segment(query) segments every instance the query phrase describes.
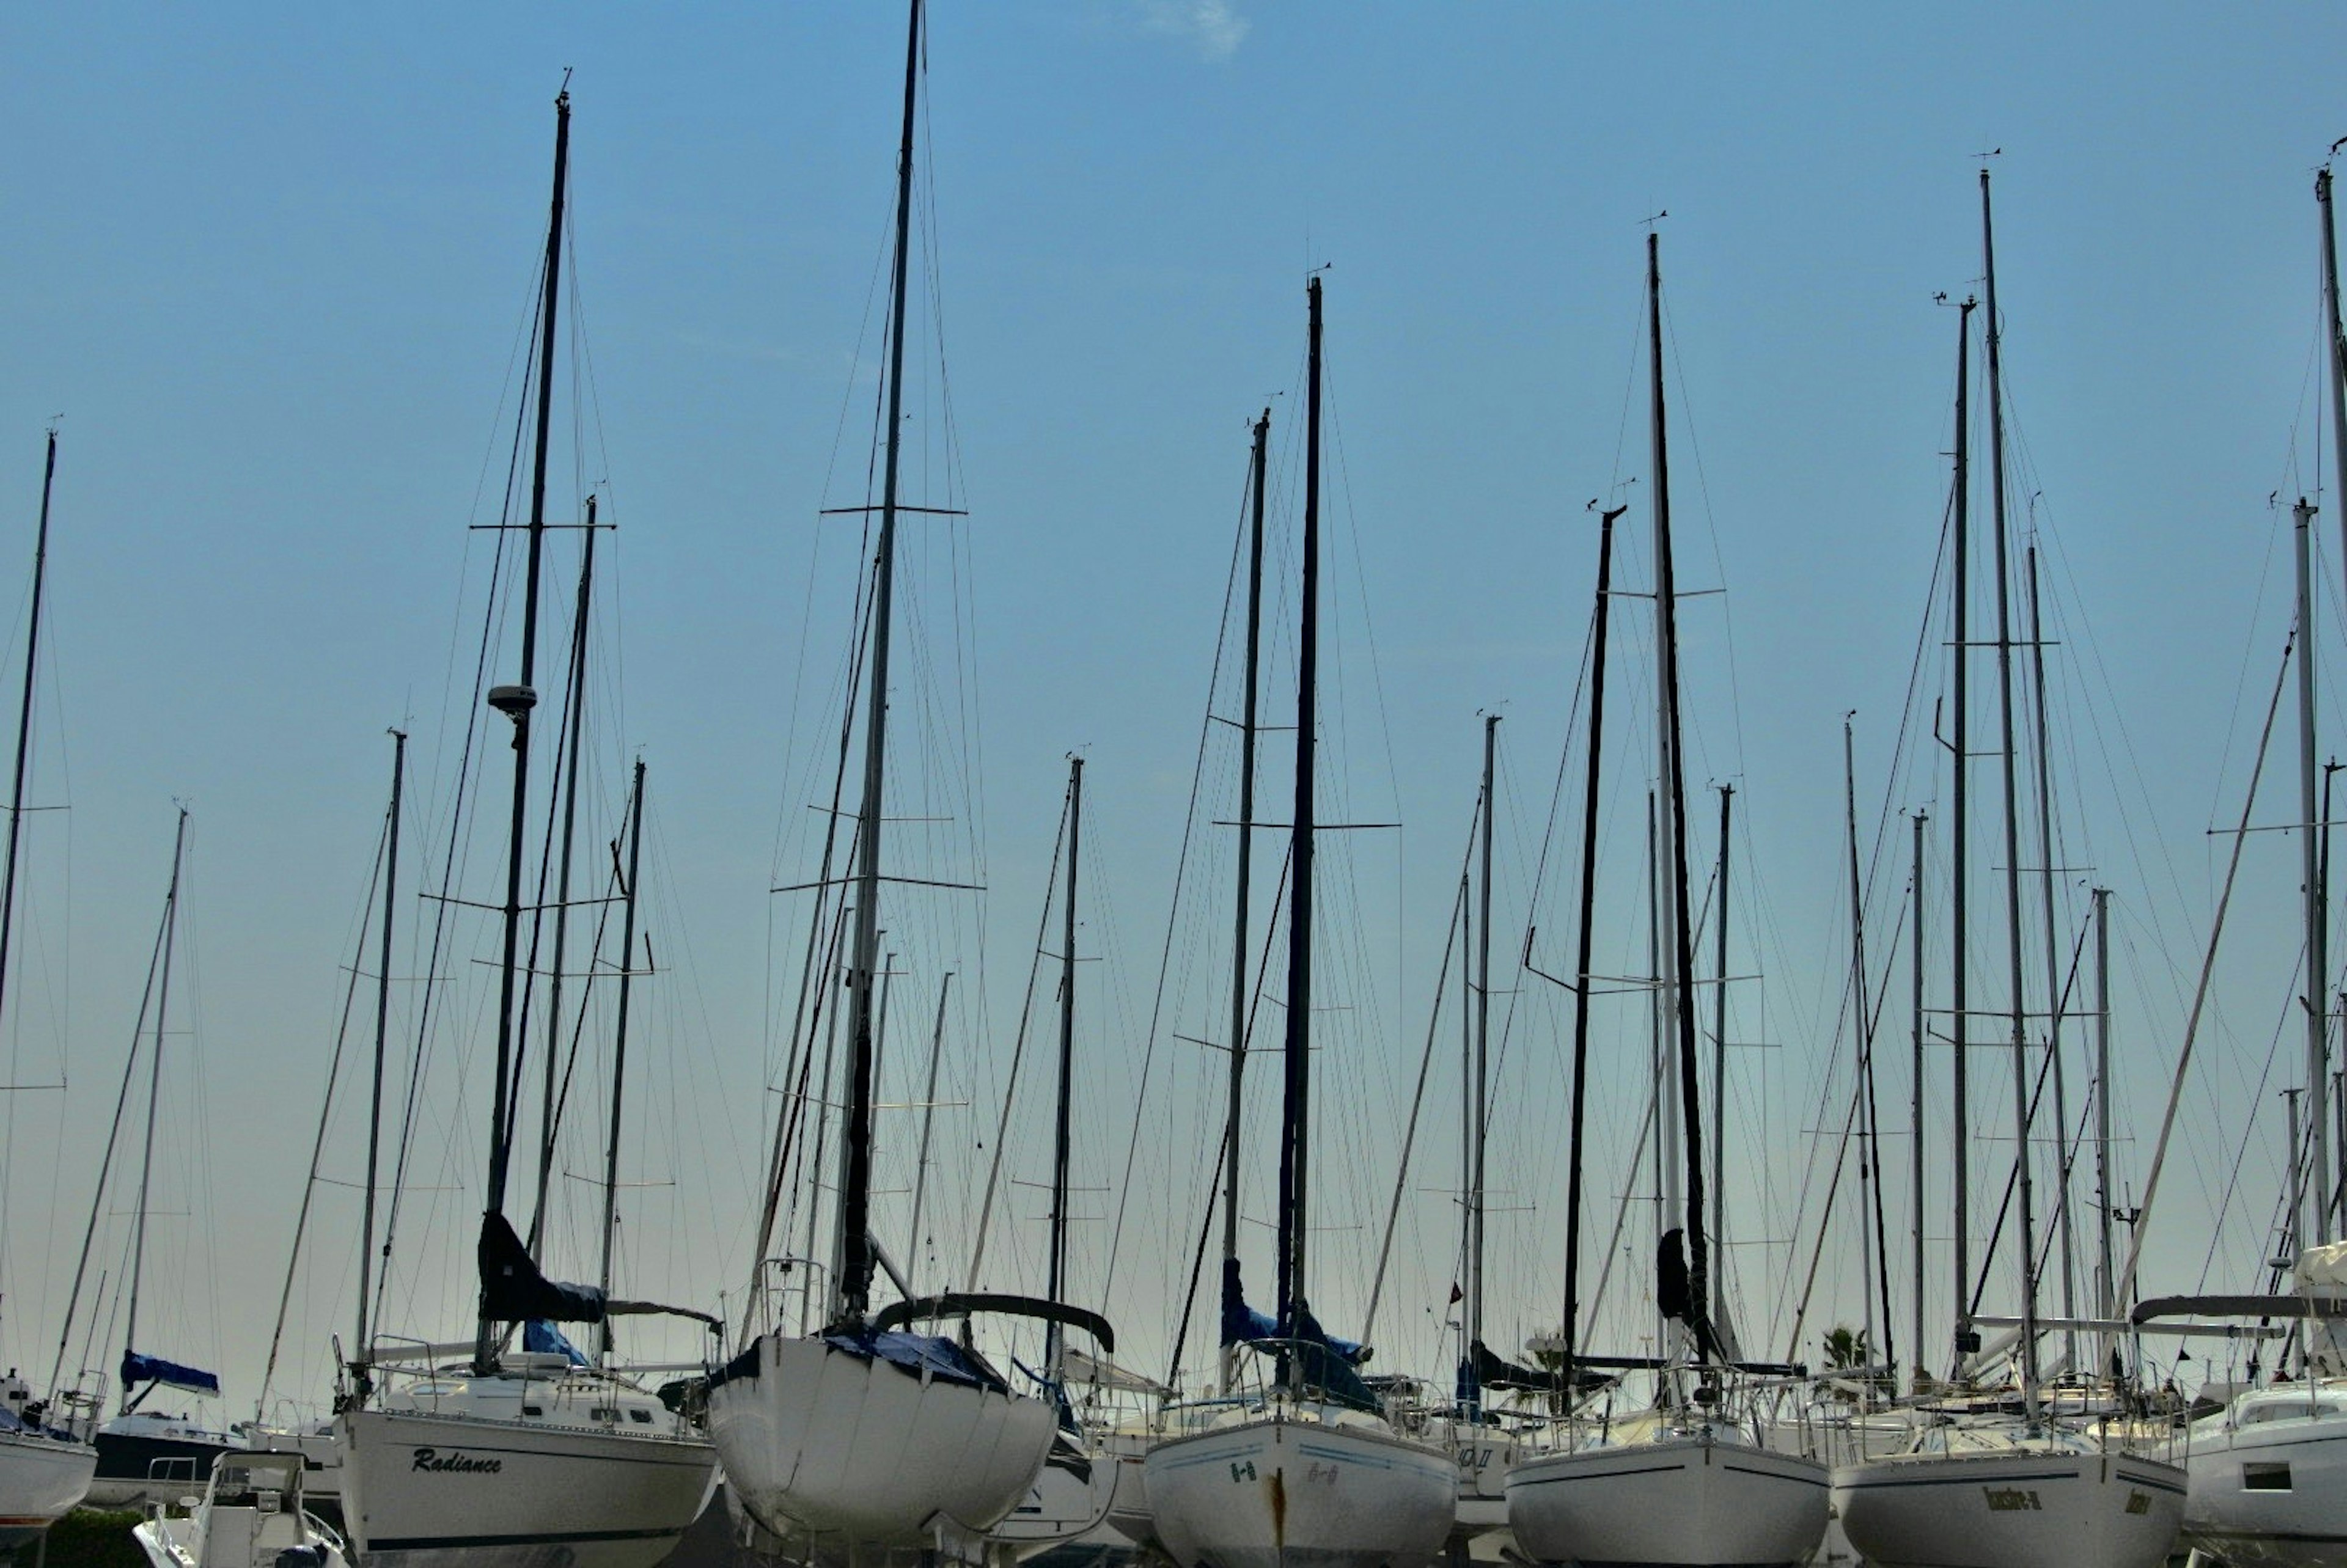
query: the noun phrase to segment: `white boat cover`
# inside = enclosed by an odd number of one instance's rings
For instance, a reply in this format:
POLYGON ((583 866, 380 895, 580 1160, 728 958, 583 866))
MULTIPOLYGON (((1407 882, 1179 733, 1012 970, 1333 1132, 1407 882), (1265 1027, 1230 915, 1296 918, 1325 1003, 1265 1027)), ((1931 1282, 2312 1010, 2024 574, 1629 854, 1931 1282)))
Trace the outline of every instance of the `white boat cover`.
POLYGON ((2295 1276, 2298 1288, 2302 1291, 2333 1290, 2347 1286, 2347 1240, 2310 1247, 2302 1251, 2296 1265, 2295 1276))

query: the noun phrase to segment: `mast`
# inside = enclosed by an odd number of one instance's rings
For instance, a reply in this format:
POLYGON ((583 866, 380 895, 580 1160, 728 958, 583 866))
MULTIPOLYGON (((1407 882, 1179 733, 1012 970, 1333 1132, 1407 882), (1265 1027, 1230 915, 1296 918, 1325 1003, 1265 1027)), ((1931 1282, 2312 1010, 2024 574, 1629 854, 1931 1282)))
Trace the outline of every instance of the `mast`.
POLYGON ((1972 1297, 1969 1255, 1969 1124, 1968 897, 1969 659, 1969 321, 1977 302, 1969 295, 1959 307, 1959 345, 1953 452, 1952 610, 1953 640, 1951 894, 1952 1101, 1953 1348, 1956 1368, 1978 1346, 1968 1305, 1972 1297))
POLYGON ((1627 508, 1613 508, 1602 512, 1600 553, 1594 614, 1591 721, 1584 791, 1579 920, 1573 994, 1573 1030, 1566 1229, 1563 1378, 1569 1403, 1578 1347, 1580 1233, 1583 1212, 1583 1158, 1592 958, 1606 665, 1614 524, 1627 508))
POLYGON ((1925 1188, 1923 1097, 1925 1021, 1924 999, 1924 856, 1927 814, 1918 811, 1912 816, 1912 868, 1911 876, 1911 1173, 1913 1262, 1912 1347, 1918 1376, 1925 1370, 1925 1188))
POLYGON ((931 1044, 923 1103, 922 1131, 917 1152, 909 1241, 904 1268, 908 1282, 914 1280, 918 1263, 922 1214, 924 1206, 928 1157, 932 1130, 946 1009, 953 971, 946 971, 942 979, 931 1044))
POLYGON ((2001 402, 2000 324, 1996 303, 1989 172, 1981 170, 1987 329, 1987 384, 1989 389, 1997 611, 1997 645, 1999 675, 2012 1061, 2017 1152, 2017 1247, 2022 1292, 2021 1361, 2024 1411, 2030 1429, 2038 1427, 2040 1381, 2028 1081, 2028 1061, 2020 883, 2019 821, 2013 685, 2008 524, 2001 402))
MULTIPOLYGON (((635 971, 634 957, 638 911, 646 764, 640 756, 634 765, 629 834, 629 859, 625 889, 622 943, 611 1085, 611 1110, 606 1153, 600 1261, 599 1282, 607 1301, 611 1291, 617 1219, 618 1167, 621 1132, 631 983, 635 971)), ((609 1317, 602 1325, 601 1358, 608 1360, 614 1347, 609 1317)))
MULTIPOLYGON (((1056 1303, 1066 1299, 1068 1204, 1071 1132, 1071 1119, 1074 1030, 1078 866, 1081 829, 1082 756, 1070 756, 1066 870, 1064 892, 1058 1077, 1056 1098, 1048 1296, 1056 1303)), ((1064 1372, 1064 1329, 1055 1318, 1047 1327, 1046 1375, 1056 1385, 1064 1372)))
MULTIPOLYGON (((2114 1198, 2111 1183, 2110 993, 2108 906, 2109 888, 2093 888, 2093 906, 2096 939, 2096 1084, 2099 1287, 2096 1315, 2107 1322, 2117 1315, 2113 1236, 2114 1198)), ((2099 1356, 2098 1376, 2111 1373, 2112 1337, 2106 1333, 2099 1356)))
MULTIPOLYGON (((1308 1194, 1309 1080, 1315 752, 1316 740, 1322 365, 1322 287, 1317 274, 1307 280, 1308 336, 1307 445, 1298 655, 1298 692, 1290 869, 1289 946, 1285 1048, 1286 1076, 1280 1164, 1278 1332, 1283 1338, 1295 1337, 1305 1302, 1308 1194)), ((1301 1358, 1286 1358, 1292 1375, 1301 1377, 1301 1358)))
POLYGON ((0 1015, 4 1015, 7 972, 11 949, 21 830, 29 760, 29 743, 36 689, 36 665, 45 584, 46 547, 56 455, 56 434, 54 427, 47 432, 43 482, 31 592, 26 646, 10 808, 7 821, 5 870, 0 870, 0 1015))
POLYGON ((855 937, 850 972, 850 1063, 833 1304, 834 1319, 861 1323, 867 1309, 875 1257, 869 1235, 873 1030, 872 980, 876 952, 895 545, 898 506, 904 358, 916 108, 920 58, 922 0, 911 0, 901 132, 889 334, 888 397, 881 524, 876 560, 864 774, 858 819, 855 937))
MULTIPOLYGON (((516 1030, 515 1000, 529 755, 529 715, 537 702, 534 679, 558 314, 570 105, 567 88, 557 96, 557 139, 541 302, 535 435, 518 682, 492 689, 487 700, 513 722, 514 775, 508 833, 507 893, 503 916, 500 991, 486 1206, 487 1216, 503 1216, 513 1133, 512 1078, 516 1030)), ((487 1314, 487 1284, 484 1280, 475 1352, 475 1370, 485 1373, 494 1363, 492 1325, 487 1314)))
MULTIPOLYGON (((163 1045, 167 1030, 169 990, 188 808, 179 807, 171 874, 166 898, 161 954, 158 983, 154 1049, 150 1060, 149 1093, 131 1261, 131 1276, 127 1305, 124 1340, 126 1354, 136 1351, 138 1310, 141 1283, 163 1045)), ((123 1389, 122 1413, 128 1413, 133 1402, 128 1384, 123 1389)))
MULTIPOLYGON (((1226 1273, 1238 1256, 1241 1126, 1250 989, 1247 965, 1258 705, 1258 674, 1265 524, 1267 441, 1270 410, 1267 405, 1254 426, 1251 460, 1251 513, 1241 756, 1235 908, 1232 955, 1231 1023, 1224 1183, 1223 1255, 1226 1273)), ((1236 1369, 1237 1346, 1225 1343, 1220 1348, 1219 1385, 1227 1394, 1236 1369)))
MULTIPOLYGON (((1733 783, 1720 785, 1719 841, 1717 869, 1716 992, 1714 999, 1713 1090, 1711 1190, 1714 1199, 1713 1233, 1725 1247, 1725 1128, 1727 1072, 1727 983, 1728 904, 1733 783)), ((1709 1306, 1715 1326, 1727 1322, 1725 1267, 1714 1280, 1709 1306)))
MULTIPOLYGON (((2342 484, 2342 465, 2347 465, 2347 336, 2342 336, 2336 241, 2332 204, 2332 171, 2327 166, 2317 173, 2316 191, 2321 217, 2326 327, 2332 431, 2332 485, 2341 494, 2347 495, 2347 484, 2342 484)), ((2325 1182, 2337 1182, 2337 1199, 2347 1199, 2347 1137, 2341 1138, 2339 1171, 2326 1173, 2325 1182)), ((2321 993, 2327 987, 2327 972, 2311 987, 2311 993, 2321 993)), ((2341 506, 2342 542, 2347 542, 2347 506, 2341 506)), ((2327 1218, 2332 1211, 2327 1201, 2324 1212, 2327 1218)), ((2347 562, 2347 549, 2342 549, 2342 562, 2347 562)))
POLYGON ((377 982, 375 1031, 368 1127, 368 1147, 359 1266, 359 1282, 354 1357, 363 1363, 368 1360, 369 1307, 371 1302, 382 1114, 383 1082, 387 1056, 388 1020, 397 881, 397 867, 406 733, 394 729, 395 760, 386 829, 385 866, 377 982))
POLYGON ((569 688, 560 837, 555 888, 554 931, 551 970, 548 979, 547 1039, 540 1155, 531 1238, 533 1251, 543 1235, 552 1169, 556 1156, 558 1062, 561 1055, 562 1001, 581 746, 586 702, 589 621, 597 522, 597 497, 587 497, 583 552, 576 598, 569 664, 569 688))
POLYGON ((1465 1382, 1470 1419, 1481 1419, 1481 1383, 1475 1370, 1476 1351, 1481 1345, 1485 1223, 1485 1156, 1486 1153, 1493 845, 1495 736, 1500 716, 1485 715, 1481 841, 1481 882, 1472 1074, 1469 1083, 1471 1131, 1469 1153, 1468 1250, 1464 1303, 1465 1382))
POLYGON ((2316 784, 2316 661, 2311 572, 2311 526, 2316 508, 2302 497, 2293 506, 2297 591, 2300 781, 2302 900, 2306 952, 2306 989, 2302 999, 2307 1037, 2306 1103, 2311 1150, 2306 1186, 2311 1202, 2300 1231, 2300 1246, 2318 1245, 2330 1230, 2331 1173, 2328 1095, 2327 916, 2319 858, 2321 834, 2316 784))
MULTIPOLYGON (((2043 868, 2043 925, 2049 1000, 2047 1049, 2050 1056, 2055 1123, 2057 1129, 2055 1168, 2058 1178, 2055 1198, 2064 1317, 2074 1320, 2077 1317, 2075 1225, 2070 1195, 2069 1125, 2065 1065, 2061 1049, 2064 992, 2055 933, 2055 848, 2051 807, 2050 748, 2037 549, 2034 541, 2025 551, 2036 740, 2035 786, 2043 868)), ((2064 1366, 2075 1371, 2076 1359, 2076 1331, 2064 1330, 2064 1366)))
MULTIPOLYGON (((1685 797, 1679 709, 1680 682, 1676 642, 1675 571, 1672 556, 1663 371, 1658 235, 1649 231, 1648 252, 1655 554, 1658 658, 1660 665, 1659 781, 1668 796, 1659 818, 1665 833, 1660 862, 1670 880, 1661 993, 1666 1057, 1676 1082, 1684 1157, 1685 1214, 1676 1213, 1676 1192, 1666 1192, 1665 1233, 1684 1227, 1687 1248, 1684 1318, 1693 1335, 1699 1360, 1711 1358, 1716 1349, 1708 1311, 1708 1245, 1705 1231, 1705 1186, 1696 1026, 1686 989, 1691 968, 1685 797)), ((1665 1174, 1668 1186, 1679 1173, 1676 1165, 1665 1174)))
MULTIPOLYGON (((1865 1273, 1880 1278, 1883 1341, 1879 1350, 1886 1365, 1897 1365, 1888 1287, 1889 1265, 1883 1219, 1873 1055, 1873 1013, 1868 995, 1860 846, 1855 801, 1854 738, 1852 720, 1844 716, 1846 823, 1852 951, 1851 979, 1857 1097, 1859 1105, 1860 1230, 1865 1273)), ((1874 1277, 1863 1281, 1870 1355, 1879 1349, 1870 1342, 1875 1318, 1874 1277)))

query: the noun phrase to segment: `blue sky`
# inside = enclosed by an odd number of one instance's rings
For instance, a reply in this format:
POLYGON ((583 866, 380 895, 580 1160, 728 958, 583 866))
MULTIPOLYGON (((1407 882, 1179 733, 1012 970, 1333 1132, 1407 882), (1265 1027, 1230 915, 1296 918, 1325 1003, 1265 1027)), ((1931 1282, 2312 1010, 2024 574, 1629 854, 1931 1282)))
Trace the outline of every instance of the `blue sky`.
MULTIPOLYGON (((2125 732, 2123 819, 2090 780, 2076 803, 2122 905, 2139 898, 2144 1000, 2122 1002, 2147 1124, 2221 865, 2204 830, 2230 816, 2286 617, 2287 516, 2266 498, 2312 489, 2317 381, 2311 171, 2346 129, 2313 62, 2336 56, 2347 26, 2328 6, 1763 9, 1271 5, 1260 0, 942 4, 932 20, 926 186, 933 202, 977 665, 989 881, 991 1015, 971 1056, 1005 1045, 1067 753, 1081 748, 1094 797, 1102 1055, 1128 1074, 1153 985, 1245 459, 1245 421, 1296 385, 1303 275, 1327 264, 1334 406, 1343 446, 1343 651, 1361 794, 1409 825, 1363 856, 1365 947, 1388 967, 1361 1161, 1391 1145, 1389 1088, 1412 1070, 1473 787, 1479 710, 1503 704, 1518 930, 1585 627, 1592 553, 1583 503, 1645 467, 1635 358, 1644 222, 1665 209, 1683 570, 1698 781, 1734 778, 1767 895, 1770 1128, 1755 1149, 1799 1146, 1829 1053, 1841 928, 1840 720, 1857 709, 1861 813, 1925 804, 1928 784, 1887 776, 1943 498, 1952 313, 1932 299, 1976 288, 1976 153, 1996 147, 2001 285, 2015 415, 2079 681, 2125 732)), ((769 1040, 765 887, 785 879, 812 726, 792 731, 803 656, 820 684, 835 619, 810 613, 819 508, 858 499, 884 254, 901 21, 891 7, 19 8, 0 20, 13 244, 0 251, 0 563, 27 556, 42 428, 64 414, 33 914, 65 1024, 20 1030, 15 1050, 75 1086, 13 1107, 5 1358, 47 1342, 62 1285, 54 1238, 28 1261, 22 1217, 85 1204, 169 847, 171 798, 195 809, 206 1135, 222 1279, 274 1276, 305 1154, 387 762, 380 733, 439 727, 511 415, 506 391, 536 272, 550 115, 565 67, 575 100, 575 270, 594 417, 558 435, 558 510, 597 487, 619 522, 610 611, 625 699, 598 731, 606 784, 640 747, 651 765, 676 917, 701 999, 671 1020, 697 1066, 673 1083, 677 1130, 705 1122, 705 1168, 673 1173, 720 1285, 736 1278, 769 1040)), ((2227 1049, 2248 1064, 2195 1091, 2219 1184, 2288 990, 2296 873, 2280 838, 2251 847, 2234 959, 2220 972, 2227 1049)), ((190 1310, 248 1386, 261 1355, 241 1286, 190 1310)), ((1097 1089, 1084 1150, 1096 1186, 1123 1157, 1119 1095, 1097 1089)), ((1419 1297, 1450 1271, 1439 1195, 1427 1194, 1409 1270, 1419 1297)), ((1499 1285, 1514 1327, 1551 1322, 1552 1258, 1499 1285)), ((2182 1287, 2207 1249, 2207 1224, 2183 1217, 2154 1251, 2182 1287)), ((1514 1086, 1519 1149, 1557 1102, 1552 1061, 1514 1086)), ((1187 1058, 1162 1137, 1194 1142, 1206 1076, 1187 1058)), ((1569 881, 1550 880, 1544 927, 1563 938, 1569 881)), ((1555 1175, 1553 1153, 1522 1154, 1524 1187, 1555 1175)))

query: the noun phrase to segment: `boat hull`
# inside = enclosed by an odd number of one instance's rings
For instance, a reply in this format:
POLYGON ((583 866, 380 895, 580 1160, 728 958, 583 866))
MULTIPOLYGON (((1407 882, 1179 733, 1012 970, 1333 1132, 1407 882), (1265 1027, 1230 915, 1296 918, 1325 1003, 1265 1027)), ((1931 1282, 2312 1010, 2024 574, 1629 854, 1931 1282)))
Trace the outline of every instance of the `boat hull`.
POLYGON ((769 1334, 752 1347, 754 1362, 711 1386, 707 1419, 736 1504, 790 1553, 828 1560, 879 1553, 938 1549, 961 1556, 982 1549, 981 1536, 1002 1522, 1038 1481, 1057 1430, 1056 1413, 1044 1402, 943 1378, 921 1376, 817 1338, 785 1338, 769 1334))
POLYGON ((94 1437, 97 1464, 86 1500, 91 1507, 123 1509, 172 1501, 202 1492, 216 1458, 235 1449, 226 1435, 204 1432, 200 1428, 156 1425, 151 1430, 118 1430, 138 1420, 136 1417, 110 1423, 94 1437))
POLYGON ((1829 1523, 1828 1471, 1816 1460, 1693 1434, 1683 1437, 1519 1458, 1506 1482, 1509 1524, 1522 1551, 1534 1561, 1599 1565, 1636 1564, 1643 1568, 1727 1568, 1730 1565, 1788 1565, 1806 1562, 1818 1548, 1829 1523))
POLYGON ((90 1445, 23 1431, 0 1431, 0 1550, 31 1540, 83 1501, 93 1478, 97 1455, 90 1445))
POLYGON ((2332 1419, 2275 1419, 2247 1428, 2196 1428, 2187 1464, 2188 1488, 2182 1532, 2186 1543, 2241 1568, 2333 1568, 2347 1558, 2347 1424, 2332 1419))
POLYGON ((1004 1519, 989 1532, 989 1541, 1023 1563, 1060 1547, 1081 1542, 1122 1546, 1130 1544, 1108 1523, 1122 1469, 1111 1453, 1074 1447, 1063 1438, 1053 1445, 1050 1457, 1032 1485, 1004 1519))
POLYGON ((1157 1538, 1180 1568, 1414 1568, 1440 1554, 1455 1519, 1460 1471, 1452 1456, 1378 1429, 1299 1419, 1282 1414, 1168 1440, 1149 1450, 1144 1465, 1146 1492, 1157 1538))
POLYGON ((345 1410, 335 1422, 343 1450, 342 1499, 345 1532, 368 1568, 651 1568, 669 1554, 699 1513, 714 1482, 715 1456, 709 1445, 695 1440, 401 1409, 345 1410))
POLYGON ((2020 1451, 1909 1455, 1839 1468, 1833 1472, 1833 1503, 1853 1550, 1879 1568, 2155 1568, 2167 1561, 2183 1520, 2185 1473, 2169 1465, 2118 1453, 2020 1451))

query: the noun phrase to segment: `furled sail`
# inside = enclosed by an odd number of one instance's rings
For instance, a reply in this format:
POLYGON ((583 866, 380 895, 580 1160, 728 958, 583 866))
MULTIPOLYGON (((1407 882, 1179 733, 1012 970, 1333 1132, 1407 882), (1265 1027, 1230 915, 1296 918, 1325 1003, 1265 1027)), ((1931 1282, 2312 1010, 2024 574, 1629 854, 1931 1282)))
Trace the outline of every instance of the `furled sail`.
POLYGON ((198 1394, 216 1396, 220 1393, 219 1380, 214 1374, 159 1358, 143 1355, 126 1349, 119 1369, 121 1382, 126 1389, 149 1383, 157 1383, 198 1394))

